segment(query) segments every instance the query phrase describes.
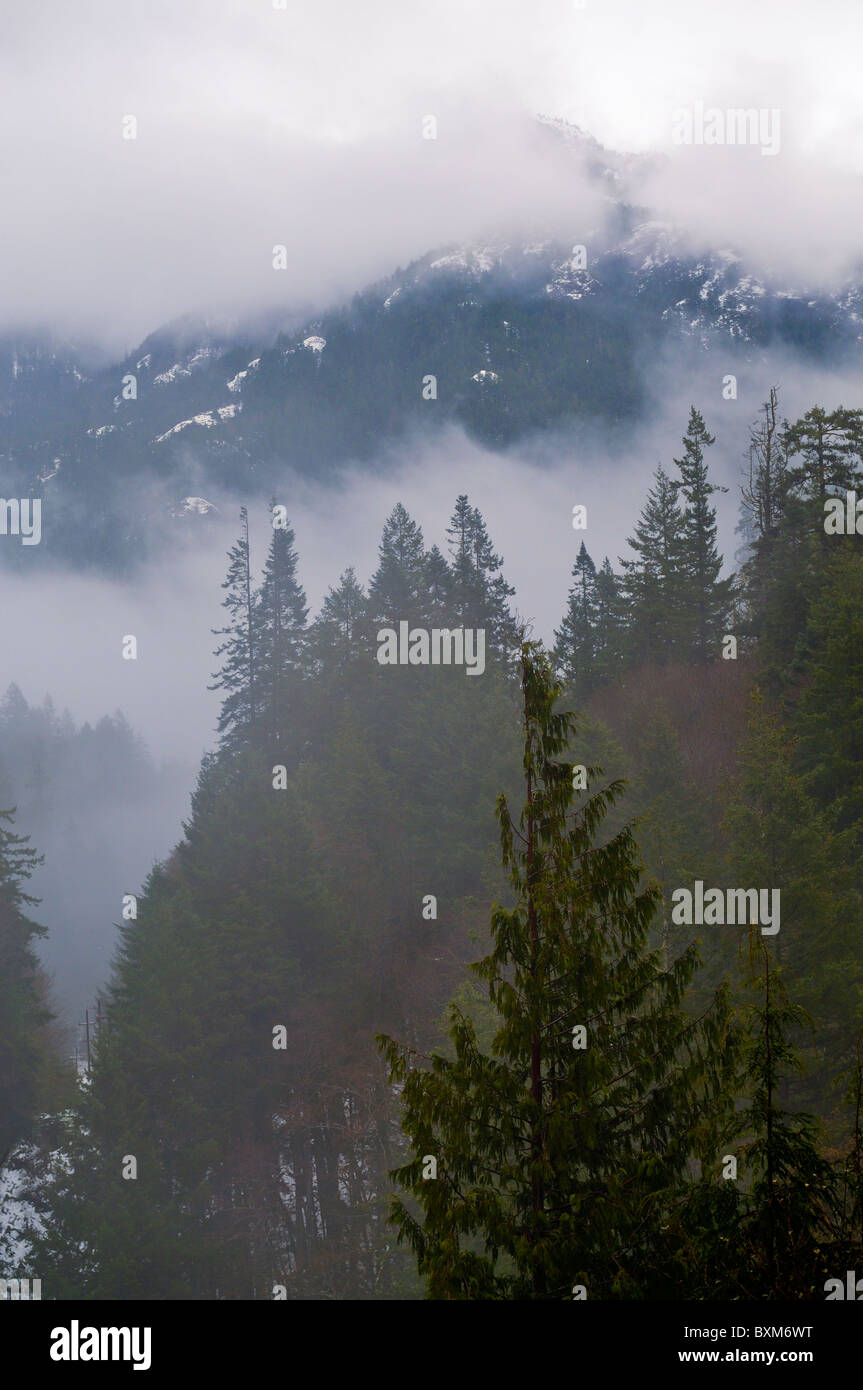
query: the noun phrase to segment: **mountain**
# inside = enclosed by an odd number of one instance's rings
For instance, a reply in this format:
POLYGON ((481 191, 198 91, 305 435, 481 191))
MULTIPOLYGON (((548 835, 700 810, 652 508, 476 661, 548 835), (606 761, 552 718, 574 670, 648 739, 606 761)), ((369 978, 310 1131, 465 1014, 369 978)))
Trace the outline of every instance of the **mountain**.
POLYGON ((498 451, 545 430, 579 433, 596 426, 627 430, 651 409, 646 376, 663 353, 721 354, 724 372, 737 361, 778 350, 824 364, 859 361, 863 336, 863 277, 832 296, 755 275, 732 249, 695 255, 681 230, 652 218, 635 200, 652 158, 610 153, 576 127, 545 119, 542 137, 563 143, 601 194, 608 213, 604 226, 590 233, 587 247, 552 239, 439 247, 341 305, 298 327, 273 320, 256 327, 184 318, 157 331, 118 362, 91 367, 67 344, 17 336, 0 340, 0 466, 4 495, 43 497, 43 543, 38 547, 2 546, 0 561, 17 565, 54 560, 121 570, 153 553, 178 524, 204 524, 217 504, 208 494, 249 497, 277 492, 287 470, 332 482, 348 462, 374 468, 383 454, 414 434, 457 425, 486 446, 498 451), (436 400, 422 388, 429 375, 436 378, 436 400))

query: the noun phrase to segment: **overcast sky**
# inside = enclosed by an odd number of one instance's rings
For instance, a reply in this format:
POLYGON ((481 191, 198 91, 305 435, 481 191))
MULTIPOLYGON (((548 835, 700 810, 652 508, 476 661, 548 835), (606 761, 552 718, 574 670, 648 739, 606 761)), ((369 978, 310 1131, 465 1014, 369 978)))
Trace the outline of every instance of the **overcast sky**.
POLYGON ((529 0, 318 0, 277 9, 267 0, 44 0, 5 8, 0 66, 2 229, 0 328, 41 322, 122 350, 171 317, 190 310, 217 313, 329 303, 440 243, 533 222, 578 239, 594 210, 569 168, 537 152, 523 118, 538 111, 572 120, 611 147, 629 151, 663 150, 669 159, 647 192, 660 215, 682 223, 704 244, 736 244, 762 266, 812 283, 838 275, 860 243, 863 130, 859 10, 852 0, 822 0, 817 9, 792 0, 733 0, 707 7, 684 0, 529 0), (781 111, 781 154, 765 159, 756 148, 681 148, 671 143, 674 111, 694 103, 775 108, 781 111), (270 251, 279 242, 289 248, 289 270, 273 272, 270 251), (422 117, 438 116, 438 140, 421 139, 422 117), (125 115, 138 119, 137 140, 121 138, 125 115))

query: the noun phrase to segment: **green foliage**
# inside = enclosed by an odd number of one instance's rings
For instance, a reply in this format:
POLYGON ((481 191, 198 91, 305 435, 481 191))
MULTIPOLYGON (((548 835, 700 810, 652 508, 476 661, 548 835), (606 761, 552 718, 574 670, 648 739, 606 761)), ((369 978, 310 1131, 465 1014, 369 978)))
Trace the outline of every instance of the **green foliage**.
POLYGON ((26 893, 23 886, 42 859, 29 846, 29 836, 16 834, 12 828, 14 809, 0 812, 0 1168, 14 1144, 29 1129, 38 1101, 41 1081, 46 1062, 46 1051, 43 1030, 51 1015, 45 1004, 32 943, 44 930, 25 915, 24 909, 38 901, 26 893))
POLYGON ((629 825, 599 844, 597 834, 622 789, 620 782, 595 790, 596 769, 590 770, 591 793, 573 814, 572 764, 563 757, 574 734, 573 717, 553 709, 561 691, 536 643, 522 647, 524 807, 516 824, 504 795, 497 800, 502 851, 516 905, 491 912, 492 951, 475 967, 500 1021, 489 1052, 480 1051, 473 1023, 457 1008, 451 1009, 452 1058, 434 1054, 427 1069, 411 1068, 411 1051, 381 1037, 393 1081, 402 1085, 403 1125, 414 1156, 393 1175, 422 1211, 419 1217, 399 1198, 392 1205, 399 1236, 411 1245, 431 1298, 569 1298, 574 1282, 588 1285, 590 1297, 654 1296, 654 1249, 670 1206, 684 1186, 687 1163, 722 1109, 730 1048, 723 997, 698 1021, 687 1019, 680 1005, 696 966, 694 950, 679 956, 666 971, 645 943, 659 895, 655 886, 640 887, 641 868, 629 825), (422 1176, 427 1157, 437 1159, 437 1178, 422 1176), (580 1027, 586 1030, 586 1047, 576 1049, 580 1027))

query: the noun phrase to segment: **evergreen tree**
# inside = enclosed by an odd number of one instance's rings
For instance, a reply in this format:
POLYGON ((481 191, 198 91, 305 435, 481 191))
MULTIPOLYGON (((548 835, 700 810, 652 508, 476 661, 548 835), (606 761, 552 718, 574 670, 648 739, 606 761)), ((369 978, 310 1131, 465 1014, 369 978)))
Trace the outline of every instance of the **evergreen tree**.
POLYGON ((247 508, 240 510, 241 536, 230 551, 227 576, 222 586, 227 592, 223 602, 229 616, 229 626, 212 632, 227 639, 214 653, 225 658, 209 689, 226 691, 217 726, 223 747, 232 748, 247 740, 255 726, 259 710, 258 678, 256 668, 258 653, 257 615, 253 598, 247 508))
POLYGON ((678 736, 668 709, 660 704, 651 712, 646 712, 637 726, 633 755, 636 770, 632 777, 633 800, 637 813, 639 843, 647 868, 658 884, 662 897, 656 924, 664 963, 667 967, 672 952, 683 943, 673 939, 680 930, 671 923, 671 893, 675 887, 693 879, 703 872, 709 838, 705 831, 698 798, 685 769, 678 736))
POLYGON ((399 502, 385 522, 379 549, 379 564, 369 586, 370 613, 375 623, 396 627, 401 620, 424 625, 429 609, 427 565, 422 530, 410 517, 403 505, 399 502))
POLYGON ((794 724, 801 737, 805 766, 811 786, 822 805, 834 807, 840 825, 847 827, 863 822, 863 558, 853 547, 853 540, 833 555, 828 551, 816 597, 812 600, 803 643, 800 670, 801 694, 794 724))
POLYGON ((742 487, 742 529, 748 532, 750 554, 743 568, 750 625, 757 634, 762 628, 767 598, 774 581, 777 555, 788 490, 788 479, 785 434, 777 421, 778 389, 771 386, 768 399, 762 406, 763 417, 750 427, 749 464, 748 480, 742 487))
POLYGON ((686 1021, 680 1003, 697 961, 692 947, 663 972, 656 954, 646 950, 646 937, 659 895, 654 885, 639 889, 640 867, 630 826, 599 843, 599 827, 622 790, 620 782, 593 791, 594 768, 589 770, 590 793, 573 815, 572 764, 561 760, 574 730, 572 715, 553 712, 562 691, 537 643, 522 646, 525 806, 516 826, 504 796, 497 800, 503 859, 510 872, 516 905, 492 909, 492 952, 476 967, 500 1020, 490 1056, 480 1051, 472 1023, 454 1006, 450 1012, 454 1060, 434 1054, 429 1070, 410 1070, 410 1052, 381 1037, 393 1082, 403 1083, 404 1127, 415 1157, 393 1174, 422 1210, 418 1218, 400 1198, 394 1201, 392 1219, 416 1255, 430 1297, 568 1299, 580 1284, 593 1296, 650 1296, 669 1203, 682 1192, 698 1125, 720 1111, 726 1081, 717 1060, 726 1022, 723 1002, 697 1022, 686 1021), (436 1181, 425 1168, 432 1158, 437 1164, 436 1181))
POLYGON ((618 676, 622 668, 624 633, 624 603, 619 580, 607 555, 596 575, 596 620, 594 632, 594 664, 598 683, 606 683, 618 676))
POLYGON ((569 690, 579 699, 589 694, 597 683, 596 662, 596 630, 598 623, 599 603, 596 568, 582 540, 577 559, 572 569, 572 580, 567 609, 560 628, 555 631, 554 661, 557 669, 569 690))
POLYGON ((723 629, 730 602, 731 585, 729 580, 719 580, 723 560, 717 549, 717 530, 715 510, 709 502, 713 493, 728 491, 709 480, 704 450, 716 441, 707 430, 700 412, 692 407, 686 432, 683 438, 683 457, 674 461, 680 473, 679 491, 685 499, 682 534, 682 565, 684 577, 684 609, 686 628, 684 653, 689 660, 704 662, 719 658, 723 629))
POLYGON ((788 456, 788 485, 798 498, 818 504, 814 513, 823 531, 824 501, 828 496, 863 487, 863 411, 840 408, 829 413, 820 407, 814 407, 784 431, 783 446, 788 456))
POLYGON ((745 1078, 750 1088, 750 1102, 741 1119, 750 1136, 742 1148, 747 1169, 752 1178, 748 1214, 743 1226, 745 1260, 739 1276, 751 1297, 782 1299, 819 1296, 830 1271, 822 1248, 836 1198, 836 1176, 829 1162, 818 1153, 818 1123, 808 1114, 785 1109, 781 1097, 789 1076, 803 1068, 790 1034, 811 1022, 802 1007, 790 1002, 781 971, 773 962, 771 948, 756 936, 760 969, 753 980, 759 997, 751 1012, 745 1060, 745 1078))
POLYGON ((742 752, 740 778, 733 788, 722 827, 727 837, 729 873, 732 883, 780 890, 781 926, 774 940, 777 960, 794 972, 796 994, 802 1006, 819 1019, 818 1058, 808 1090, 812 1102, 828 1095, 837 1071, 848 1063, 847 1022, 856 1015, 858 1004, 857 966, 863 909, 857 884, 853 831, 837 831, 832 817, 813 800, 798 769, 798 745, 756 687, 751 696, 747 736, 742 752))
POLYGON ((371 650, 367 600, 364 590, 357 580, 353 567, 347 567, 336 588, 330 588, 322 603, 321 610, 310 632, 310 645, 319 671, 342 675, 359 660, 367 658, 371 650))
POLYGON ((45 934, 44 929, 26 917, 23 909, 39 901, 26 893, 23 886, 42 859, 29 846, 29 836, 16 834, 12 829, 14 810, 0 811, 0 1168, 14 1143, 26 1130, 36 1109, 44 1061, 44 1047, 41 1031, 50 1018, 40 987, 38 965, 32 946, 34 939, 45 934))
POLYGON ((486 629, 488 643, 497 653, 504 654, 515 643, 516 631, 508 601, 515 591, 508 585, 501 572, 502 558, 495 553, 484 519, 479 509, 470 506, 467 495, 463 494, 457 498, 447 534, 449 538, 451 583, 450 597, 453 614, 459 625, 486 629))
POLYGON ((259 689, 267 734, 273 745, 297 740, 297 708, 306 652, 306 624, 308 609, 305 593, 297 578, 298 557, 294 548, 294 533, 289 525, 276 525, 274 516, 272 540, 255 606, 258 654, 259 689))
POLYGON ((622 560, 627 616, 626 644, 630 659, 663 664, 682 653, 686 573, 685 567, 684 522, 677 501, 678 489, 660 464, 655 471, 655 481, 628 544, 638 557, 634 560, 622 560))
POLYGON ((447 622, 452 609, 453 576, 445 558, 435 543, 427 555, 427 579, 431 618, 436 626, 447 622))

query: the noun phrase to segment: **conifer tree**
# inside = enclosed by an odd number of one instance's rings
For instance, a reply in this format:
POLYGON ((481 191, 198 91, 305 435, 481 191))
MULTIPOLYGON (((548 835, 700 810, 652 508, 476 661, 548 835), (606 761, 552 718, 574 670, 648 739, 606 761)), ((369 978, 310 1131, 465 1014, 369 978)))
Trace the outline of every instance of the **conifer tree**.
POLYGON ((788 485, 801 500, 817 503, 815 516, 823 532, 824 501, 828 496, 863 487, 863 411, 840 408, 829 413, 820 407, 814 407, 792 425, 786 427, 782 443, 788 455, 788 485))
POLYGON ((368 618, 368 601, 352 567, 348 567, 342 575, 337 586, 329 590, 323 601, 320 612, 310 632, 310 646, 320 670, 342 672, 356 661, 369 654, 370 636, 368 618))
POLYGON ((458 496, 447 533, 451 555, 451 603, 453 614, 459 625, 486 629, 489 643, 498 653, 504 653, 515 643, 516 631, 508 601, 515 591, 508 585, 501 572, 502 558, 495 552, 480 510, 470 505, 466 494, 458 496))
POLYGON ((687 581, 684 544, 684 523, 677 500, 679 490, 660 464, 655 471, 655 481, 628 544, 637 556, 636 560, 622 560, 628 623, 626 645, 631 660, 664 663, 681 654, 685 586, 687 581))
POLYGON ((489 1054, 481 1052, 472 1023, 454 1006, 450 1011, 453 1059, 433 1055, 428 1069, 411 1069, 411 1054, 387 1038, 379 1038, 394 1082, 403 1083, 403 1127, 415 1156, 393 1175, 420 1208, 419 1216, 400 1198, 394 1199, 393 1218, 401 1238, 411 1245, 431 1298, 569 1299, 580 1285, 590 1297, 649 1296, 669 1203, 682 1192, 697 1125, 720 1110, 726 1082, 717 1059, 726 1031, 723 999, 697 1021, 687 1020, 680 1005, 697 960, 691 947, 665 971, 645 943, 659 890, 639 885, 641 871, 630 825, 602 842, 601 825, 623 788, 619 781, 596 790, 597 769, 588 769, 589 793, 573 813, 573 772, 565 754, 574 731, 573 716, 553 709, 562 692, 538 643, 522 645, 524 808, 516 825, 503 795, 497 806, 503 859, 511 878, 515 906, 491 911, 492 951, 476 968, 500 1022, 489 1054))
POLYGON ((284 743, 295 730, 289 730, 290 712, 299 696, 306 650, 306 624, 308 609, 305 593, 297 578, 298 557, 294 547, 294 533, 290 525, 275 525, 261 585, 256 598, 256 620, 258 636, 258 666, 261 701, 267 735, 273 743, 284 743))
POLYGON ((452 606, 453 576, 445 558, 436 543, 427 554, 427 578, 431 617, 435 623, 448 621, 452 606))
POLYGON ((768 593, 774 582, 779 540, 787 501, 788 479, 785 433, 777 420, 778 390, 771 386, 768 399, 761 408, 763 416, 751 426, 750 433, 748 481, 742 486, 742 529, 749 537, 750 552, 743 568, 750 624, 757 635, 762 630, 768 593))
POLYGON ((599 608, 596 567, 582 540, 578 556, 572 569, 572 580, 567 609, 560 627, 555 633, 554 656, 556 667, 569 689, 579 699, 589 694, 596 684, 596 629, 598 624, 599 608))
POLYGON ((0 1168, 13 1144, 25 1131, 35 1110, 43 1061, 43 1047, 39 1032, 50 1017, 40 993, 37 960, 32 948, 33 939, 45 934, 43 929, 25 916, 24 909, 39 901, 25 892, 23 886, 42 859, 29 846, 29 836, 16 834, 12 829, 14 809, 0 812, 0 1168))
POLYGON ((791 1035, 812 1022, 804 1010, 790 1001, 781 970, 775 963, 771 946, 753 932, 754 952, 758 965, 754 979, 758 998, 751 1011, 744 1070, 751 1098, 741 1120, 750 1136, 742 1148, 747 1170, 752 1179, 748 1216, 743 1228, 746 1256, 740 1278, 749 1285, 750 1296, 780 1299, 819 1296, 830 1270, 825 1265, 822 1247, 836 1199, 836 1173, 818 1149, 818 1124, 808 1113, 786 1109, 781 1098, 789 1078, 803 1067, 791 1035))
POLYGON ((719 658, 724 621, 729 607, 731 587, 729 580, 719 580, 722 558, 717 548, 717 530, 715 510, 709 501, 713 494, 728 490, 712 483, 709 478, 704 450, 716 441, 708 432, 700 412, 692 407, 686 432, 683 438, 683 457, 674 461, 681 475, 677 486, 686 503, 683 514, 682 543, 683 573, 685 577, 684 610, 686 623, 685 654, 690 660, 705 662, 719 658))
POLYGON ((808 1092, 813 1100, 828 1095, 838 1068, 848 1064, 847 1020, 856 1014, 858 993, 856 962, 863 918, 863 906, 857 886, 854 831, 837 829, 834 818, 811 797, 798 767, 798 744, 756 686, 750 698, 747 737, 741 753, 739 778, 732 788, 723 824, 728 846, 728 864, 732 883, 780 890, 781 926, 774 943, 777 961, 794 971, 796 996, 803 1007, 820 1019, 818 1057, 808 1092), (824 958, 830 958, 830 970, 824 970, 824 958))
POLYGON ((254 600, 251 575, 249 534, 247 508, 241 507, 241 536, 230 551, 228 572, 222 588, 228 590, 222 604, 228 611, 229 623, 225 628, 212 630, 215 635, 227 638, 214 654, 225 658, 209 689, 226 691, 217 726, 223 747, 232 748, 247 740, 255 726, 259 710, 257 662, 257 615, 254 600))
POLYGON ((370 611, 374 622, 395 627, 401 620, 423 624, 428 614, 428 571, 422 531, 399 502, 385 522, 379 549, 379 564, 369 586, 370 611))
POLYGON ((801 653, 800 674, 803 689, 794 723, 801 737, 805 768, 813 791, 823 806, 833 806, 841 826, 848 827, 863 821, 863 585, 863 559, 852 542, 835 553, 827 552, 818 591, 811 605, 801 653))
POLYGON ((619 580, 607 555, 596 575, 596 621, 594 633, 594 661, 597 680, 600 684, 607 682, 619 674, 622 666, 624 647, 624 603, 619 580))

